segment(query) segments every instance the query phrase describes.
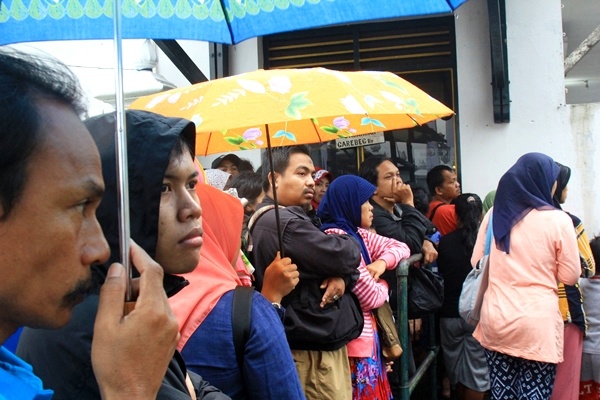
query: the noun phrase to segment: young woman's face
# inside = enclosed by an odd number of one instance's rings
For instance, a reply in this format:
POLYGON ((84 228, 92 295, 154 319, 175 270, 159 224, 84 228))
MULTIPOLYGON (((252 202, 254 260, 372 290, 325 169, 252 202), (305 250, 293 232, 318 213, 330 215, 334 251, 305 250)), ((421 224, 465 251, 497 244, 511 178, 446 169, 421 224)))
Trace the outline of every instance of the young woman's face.
POLYGON ((568 186, 565 186, 561 194, 560 198, 560 202, 561 204, 565 203, 568 195, 568 186))
POLYGON ((326 177, 322 177, 319 182, 315 184, 315 193, 314 200, 318 203, 320 203, 328 188, 330 184, 330 180, 326 177))
POLYGON ((362 204, 361 209, 361 227, 365 229, 369 229, 371 227, 373 219, 373 212, 372 214, 373 207, 368 200, 366 202, 362 204))

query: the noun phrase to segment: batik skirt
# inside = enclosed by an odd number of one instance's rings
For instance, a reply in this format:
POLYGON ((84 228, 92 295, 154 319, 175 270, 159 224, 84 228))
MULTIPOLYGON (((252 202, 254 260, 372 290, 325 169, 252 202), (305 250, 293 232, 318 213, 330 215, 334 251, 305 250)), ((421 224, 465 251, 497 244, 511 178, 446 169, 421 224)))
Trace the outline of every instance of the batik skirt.
MULTIPOLYGON (((377 333, 374 331, 374 341, 373 356, 368 358, 349 357, 353 391, 352 400, 391 400, 392 394, 387 376, 386 367, 381 354, 379 339, 377 333)), ((376 326, 375 321, 372 322, 376 326)))

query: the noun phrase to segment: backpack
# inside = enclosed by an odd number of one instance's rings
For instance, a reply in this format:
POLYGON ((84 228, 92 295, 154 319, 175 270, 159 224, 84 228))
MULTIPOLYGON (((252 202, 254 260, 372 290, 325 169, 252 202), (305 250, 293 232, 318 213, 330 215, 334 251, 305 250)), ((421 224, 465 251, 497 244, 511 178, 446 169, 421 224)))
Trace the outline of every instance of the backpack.
POLYGON ((249 340, 251 324, 252 306, 254 287, 237 286, 234 291, 232 306, 232 326, 233 340, 236 357, 240 372, 243 376, 244 367, 244 354, 247 341, 249 340))

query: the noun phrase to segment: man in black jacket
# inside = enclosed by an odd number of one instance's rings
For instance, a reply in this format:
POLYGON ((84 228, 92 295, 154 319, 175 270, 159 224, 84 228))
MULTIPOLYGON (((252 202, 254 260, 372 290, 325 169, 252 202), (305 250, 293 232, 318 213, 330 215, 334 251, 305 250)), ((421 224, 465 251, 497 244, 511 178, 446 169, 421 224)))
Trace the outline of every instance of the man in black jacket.
MULTIPOLYGON (((378 234, 398 240, 408 245, 412 254, 423 253, 423 263, 428 264, 434 262, 437 258, 437 251, 434 245, 427 237, 428 229, 431 225, 425 216, 414 207, 413 193, 410 186, 402 181, 399 170, 387 157, 375 156, 367 159, 363 162, 359 170, 359 175, 377 187, 376 191, 370 202, 373 206, 373 227, 378 234)), ((390 305, 397 315, 397 279, 395 271, 387 271, 380 277, 387 281, 391 290, 390 297, 390 305)), ((393 392, 396 393, 398 384, 399 364, 395 364, 393 371, 389 376, 393 392)))
MULTIPOLYGON (((198 264, 202 242, 201 210, 195 187, 198 181, 198 172, 194 165, 195 126, 192 122, 178 118, 169 118, 143 111, 128 111, 126 115, 129 159, 129 186, 131 238, 164 268, 163 286, 167 296, 173 296, 189 283, 178 275, 192 271, 198 264)), ((110 248, 109 262, 92 266, 93 291, 74 309, 72 320, 61 331, 24 329, 17 351, 19 355, 33 366, 35 372, 55 392, 56 398, 73 399, 100 399, 100 392, 90 364, 90 353, 94 321, 98 307, 98 288, 105 281, 108 265, 119 258, 118 206, 114 132, 115 114, 91 118, 85 122, 100 152, 106 192, 96 214, 110 248)), ((192 373, 188 373, 179 352, 175 351, 157 395, 158 399, 187 399, 224 400, 230 398, 192 373)))
POLYGON ((258 208, 271 207, 256 220, 251 229, 254 249, 253 254, 256 270, 255 275, 258 288, 262 283, 264 270, 274 258, 279 247, 273 196, 274 185, 279 205, 286 207, 279 209, 283 248, 280 255, 290 257, 297 266, 300 274, 300 281, 293 291, 281 301, 286 308, 284 323, 286 334, 307 399, 351 400, 352 396, 352 386, 346 344, 360 335, 363 325, 361 311, 351 290, 359 275, 358 268, 361 256, 358 243, 348 235, 327 235, 319 230, 305 213, 305 208, 314 196, 314 166, 306 146, 276 148, 272 150, 274 177, 270 172, 268 160, 263 160, 263 188, 267 194, 258 208))
POLYGON ((361 165, 359 172, 360 176, 376 186, 376 191, 370 202, 374 208, 374 215, 373 226, 378 234, 398 240, 408 245, 412 254, 424 253, 424 263, 428 264, 436 260, 438 252, 426 236, 428 224, 426 219, 414 206, 412 190, 408 184, 403 183, 399 170, 387 157, 375 156, 367 159, 361 165))

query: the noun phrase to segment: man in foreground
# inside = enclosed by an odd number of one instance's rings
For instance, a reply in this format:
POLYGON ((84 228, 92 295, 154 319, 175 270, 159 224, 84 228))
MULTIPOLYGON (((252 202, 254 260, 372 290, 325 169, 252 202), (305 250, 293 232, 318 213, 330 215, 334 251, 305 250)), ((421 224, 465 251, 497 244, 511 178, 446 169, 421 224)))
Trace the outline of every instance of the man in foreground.
MULTIPOLYGON (((74 306, 81 301, 91 286, 91 264, 105 262, 110 253, 95 214, 104 189, 99 156, 96 146, 79 117, 83 110, 79 103, 81 91, 75 78, 64 65, 33 57, 5 48, 0 48, 0 204, 0 344, 21 326, 40 328, 59 328, 68 322, 74 306)), ((123 315, 126 277, 121 264, 112 264, 107 272, 107 278, 101 290, 92 346, 92 366, 103 398, 120 399, 142 399, 155 398, 178 339, 177 324, 162 290, 162 268, 132 242, 131 260, 140 273, 139 286, 140 290, 134 310, 127 316, 123 315)), ((4 349, 0 347, 0 397, 50 399, 53 391, 43 389, 43 383, 32 372, 30 366, 4 349)))
MULTIPOLYGON (((376 187, 376 191, 369 201, 373 208, 373 227, 379 235, 395 239, 407 245, 412 255, 422 253, 424 265, 435 262, 438 254, 434 245, 426 235, 431 222, 414 207, 414 199, 411 187, 403 182, 398 168, 390 159, 382 156, 373 156, 366 159, 360 166, 359 175, 368 181, 376 187)), ((389 301, 394 314, 398 315, 397 305, 398 297, 398 282, 395 270, 390 270, 383 273, 381 278, 387 281, 390 289, 390 297, 389 301)), ((400 363, 395 363, 392 367, 392 371, 388 376, 393 393, 398 393, 400 382, 400 363)))

